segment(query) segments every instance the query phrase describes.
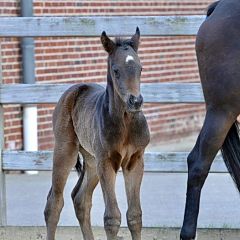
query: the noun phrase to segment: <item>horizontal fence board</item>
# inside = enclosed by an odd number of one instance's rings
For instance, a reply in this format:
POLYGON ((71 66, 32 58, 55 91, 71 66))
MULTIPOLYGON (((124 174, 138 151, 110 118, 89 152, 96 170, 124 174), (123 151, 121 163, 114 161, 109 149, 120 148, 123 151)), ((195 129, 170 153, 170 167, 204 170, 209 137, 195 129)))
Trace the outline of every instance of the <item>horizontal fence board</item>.
POLYGON ((1 17, 0 26, 0 37, 29 37, 52 36, 99 36, 104 30, 110 35, 132 35, 134 32, 136 27, 139 26, 142 35, 148 36, 179 35, 196 35, 200 25, 204 20, 206 16, 199 15, 191 16, 112 16, 72 17, 1 17))
MULTIPOLYGON (((50 171, 52 168, 52 160, 53 152, 49 151, 26 152, 22 151, 3 151, 3 170, 27 170, 50 171)), ((145 171, 156 172, 171 172, 169 173, 178 172, 187 172, 187 158, 188 152, 178 152, 174 153, 164 152, 146 152, 144 157, 145 165, 145 171)), ((215 160, 211 168, 211 172, 218 172, 223 173, 227 172, 226 168, 220 154, 218 155, 215 160)))
MULTIPOLYGON (((69 88, 73 84, 2 84, 0 87, 0 103, 5 104, 26 104, 49 103, 56 103, 65 90, 69 88)), ((201 86, 199 83, 146 83, 141 85, 142 94, 146 103, 203 103, 204 99, 201 86)))

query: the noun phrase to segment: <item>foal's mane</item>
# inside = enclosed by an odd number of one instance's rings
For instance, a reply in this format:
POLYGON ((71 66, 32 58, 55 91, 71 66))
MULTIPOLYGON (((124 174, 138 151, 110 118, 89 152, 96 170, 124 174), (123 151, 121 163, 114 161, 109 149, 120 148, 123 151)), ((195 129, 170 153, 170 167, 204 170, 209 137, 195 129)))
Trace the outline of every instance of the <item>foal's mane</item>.
POLYGON ((133 41, 129 39, 125 39, 121 37, 116 37, 115 39, 115 43, 117 47, 119 47, 124 46, 122 47, 127 46, 133 47, 133 41))

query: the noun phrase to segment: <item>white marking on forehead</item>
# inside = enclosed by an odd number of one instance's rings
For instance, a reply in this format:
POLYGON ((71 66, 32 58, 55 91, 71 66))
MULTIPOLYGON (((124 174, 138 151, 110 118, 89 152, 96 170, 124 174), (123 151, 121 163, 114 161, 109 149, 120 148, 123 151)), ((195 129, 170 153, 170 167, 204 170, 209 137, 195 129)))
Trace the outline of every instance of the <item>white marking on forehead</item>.
POLYGON ((128 63, 130 61, 134 61, 134 57, 130 55, 128 55, 126 59, 126 63, 128 63))

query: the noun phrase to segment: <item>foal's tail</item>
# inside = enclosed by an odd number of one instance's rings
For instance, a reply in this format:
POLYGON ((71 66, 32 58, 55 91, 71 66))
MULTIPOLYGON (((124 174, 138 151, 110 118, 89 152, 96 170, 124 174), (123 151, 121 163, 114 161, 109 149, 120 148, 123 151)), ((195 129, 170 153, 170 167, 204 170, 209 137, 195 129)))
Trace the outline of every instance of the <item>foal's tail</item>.
POLYGON ((77 162, 75 166, 77 172, 80 178, 82 174, 83 176, 84 173, 84 169, 85 171, 84 167, 85 169, 84 162, 82 163, 84 164, 81 164, 80 157, 78 154, 77 161, 77 162))
POLYGON ((230 129, 227 135, 221 150, 222 152, 223 158, 227 168, 231 176, 235 183, 237 188, 240 193, 240 148, 239 129, 238 124, 239 123, 235 122, 230 129))
POLYGON ((79 178, 77 183, 73 190, 71 195, 73 200, 74 200, 75 197, 82 184, 85 172, 85 165, 84 160, 82 165, 81 163, 79 154, 77 158, 77 164, 76 162, 75 168, 78 174, 79 178))

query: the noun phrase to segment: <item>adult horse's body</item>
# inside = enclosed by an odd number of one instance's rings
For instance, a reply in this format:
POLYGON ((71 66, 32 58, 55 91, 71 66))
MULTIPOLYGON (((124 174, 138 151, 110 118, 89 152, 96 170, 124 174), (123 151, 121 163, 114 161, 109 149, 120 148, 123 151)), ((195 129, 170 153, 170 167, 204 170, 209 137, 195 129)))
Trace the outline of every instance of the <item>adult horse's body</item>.
POLYGON ((188 176, 187 195, 184 220, 183 226, 181 232, 181 239, 188 240, 195 238, 201 190, 207 176, 213 160, 220 148, 222 151, 224 160, 228 169, 239 191, 240 189, 240 144, 236 119, 240 111, 240 20, 240 0, 222 0, 211 5, 208 12, 208 17, 201 27, 197 35, 196 48, 200 74, 206 105, 206 115, 203 127, 198 137, 196 144, 188 157, 188 167, 189 171, 188 176))
POLYGON ((143 154, 146 146, 149 142, 149 130, 144 116, 141 110, 143 100, 140 94, 140 77, 142 68, 137 53, 140 35, 138 27, 135 35, 129 40, 118 39, 114 42, 108 38, 105 32, 102 33, 101 39, 103 46, 108 53, 108 66, 107 85, 106 89, 96 84, 79 84, 72 87, 64 93, 57 105, 53 117, 53 123, 55 143, 53 163, 52 186, 48 196, 45 212, 45 218, 47 226, 47 240, 54 240, 56 228, 63 205, 63 191, 68 175, 75 164, 80 173, 79 180, 72 193, 72 197, 77 217, 85 240, 94 240, 91 227, 90 218, 93 191, 100 180, 105 203, 104 225, 108 240, 116 240, 121 220, 121 214, 118 207, 115 192, 115 180, 118 169, 122 166, 128 203, 127 220, 130 231, 134 240, 140 240, 142 223, 140 200, 140 186, 143 174, 143 154), (78 159, 79 151, 83 157, 83 168, 78 159))

